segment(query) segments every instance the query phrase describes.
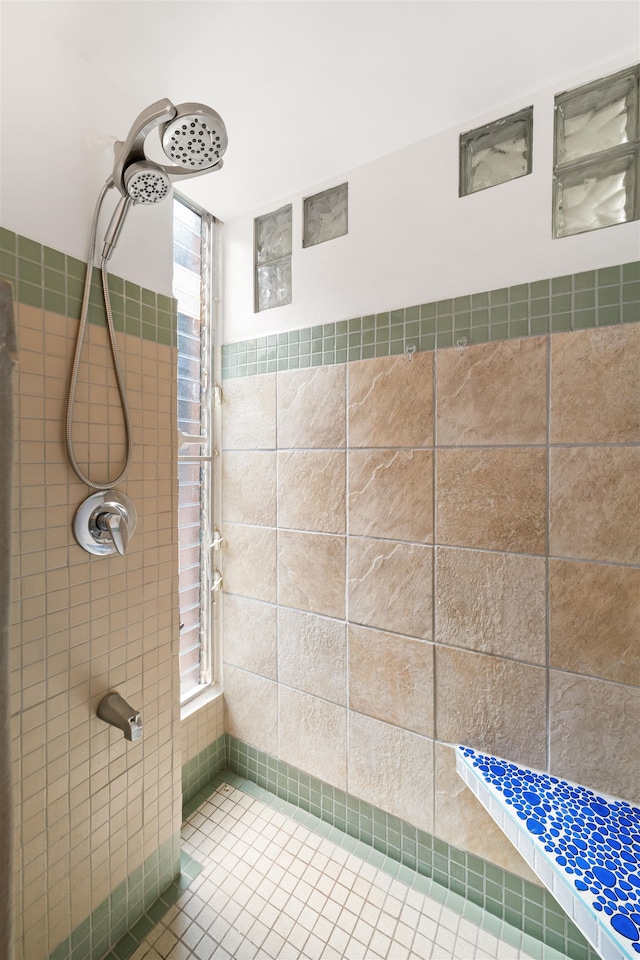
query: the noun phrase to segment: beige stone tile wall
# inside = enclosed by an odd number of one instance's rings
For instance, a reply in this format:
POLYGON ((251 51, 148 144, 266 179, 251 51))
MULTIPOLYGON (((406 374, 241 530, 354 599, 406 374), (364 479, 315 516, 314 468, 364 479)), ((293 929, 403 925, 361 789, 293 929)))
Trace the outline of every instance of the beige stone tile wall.
MULTIPOLYGON (((179 831, 181 816, 181 769, 177 659, 178 630, 175 522, 175 353, 172 348, 123 334, 117 335, 134 433, 134 454, 127 478, 119 486, 137 505, 137 528, 126 557, 95 558, 76 545, 71 526, 76 509, 89 493, 67 465, 63 439, 68 374, 74 349, 77 320, 17 303, 19 354, 16 381, 16 452, 13 533, 12 732, 15 802, 15 880, 16 958, 42 960, 98 907, 114 888, 179 831), (100 698, 115 689, 143 714, 144 738, 131 743, 95 715, 100 698)), ((89 325, 79 380, 76 411, 77 455, 84 470, 90 455, 92 479, 108 479, 119 472, 124 450, 123 424, 103 327, 89 325)))
POLYGON ((531 879, 529 870, 455 774, 455 744, 462 742, 638 802, 640 743, 629 731, 640 709, 640 389, 640 324, 625 325, 446 350, 242 378, 226 382, 223 406, 223 457, 227 482, 238 476, 238 489, 222 496, 234 506, 254 486, 256 500, 227 517, 224 579, 226 729, 243 740, 443 838, 531 879), (261 477, 239 477, 251 462, 262 465, 261 477))

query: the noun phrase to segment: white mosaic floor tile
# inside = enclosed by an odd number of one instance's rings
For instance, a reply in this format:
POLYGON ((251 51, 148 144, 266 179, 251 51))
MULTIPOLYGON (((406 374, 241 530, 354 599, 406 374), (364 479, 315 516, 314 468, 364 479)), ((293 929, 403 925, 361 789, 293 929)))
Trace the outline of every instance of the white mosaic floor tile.
POLYGON ((136 960, 384 960, 532 960, 524 950, 502 940, 448 908, 362 860, 238 788, 223 784, 183 825, 184 851, 204 868, 135 951, 136 960))

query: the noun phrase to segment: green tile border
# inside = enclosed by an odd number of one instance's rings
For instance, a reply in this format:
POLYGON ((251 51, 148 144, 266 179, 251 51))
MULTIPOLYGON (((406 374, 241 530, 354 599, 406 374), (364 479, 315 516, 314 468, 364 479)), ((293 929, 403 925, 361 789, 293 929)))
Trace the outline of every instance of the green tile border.
POLYGON ((160 895, 128 930, 120 938, 106 955, 98 955, 92 956, 92 960, 128 960, 138 948, 148 934, 176 902, 179 897, 189 886, 202 870, 202 865, 182 851, 180 858, 180 875, 164 889, 160 895))
MULTIPOLYGON (((79 317, 82 303, 86 263, 54 249, 0 227, 0 277, 11 282, 17 302, 71 317, 79 317)), ((157 343, 175 346, 177 341, 177 303, 174 299, 139 286, 109 273, 109 290, 115 329, 157 343)), ((93 271, 88 318, 90 323, 104 325, 105 318, 100 271, 96 266, 93 271)))
MULTIPOLYGON (((427 881, 463 899, 470 909, 477 907, 522 933, 538 946, 537 953, 526 947, 533 956, 540 955, 539 944, 545 945, 544 957, 549 957, 549 950, 556 950, 573 960, 599 960, 598 955, 548 891, 463 850, 457 848, 399 819, 313 777, 231 736, 225 734, 229 771, 251 782, 273 799, 272 804, 283 803, 293 805, 295 819, 348 850, 355 850, 357 845, 362 844, 368 860, 417 888, 427 881)), ((204 795, 201 791, 188 802, 190 812, 200 803, 204 795)), ((218 774, 218 781, 227 780, 229 773, 218 774)))
POLYGON ((217 774, 228 766, 227 759, 227 750, 225 736, 223 735, 182 766, 182 776, 183 820, 189 815, 185 811, 188 803, 197 793, 214 779, 217 774))
POLYGON ((71 935, 50 953, 48 960, 100 960, 107 956, 125 960, 125 956, 117 952, 119 943, 135 940, 136 934, 146 927, 145 933, 136 941, 132 950, 126 955, 130 956, 151 927, 166 912, 201 869, 195 862, 180 851, 181 837, 177 834, 168 839, 129 876, 118 885, 112 892, 71 935), (152 923, 145 922, 148 917, 152 923))
POLYGON ((222 346, 222 378, 227 379, 404 353, 409 348, 425 351, 455 346, 462 341, 472 344, 640 321, 640 260, 623 264, 419 305, 227 344, 222 346))

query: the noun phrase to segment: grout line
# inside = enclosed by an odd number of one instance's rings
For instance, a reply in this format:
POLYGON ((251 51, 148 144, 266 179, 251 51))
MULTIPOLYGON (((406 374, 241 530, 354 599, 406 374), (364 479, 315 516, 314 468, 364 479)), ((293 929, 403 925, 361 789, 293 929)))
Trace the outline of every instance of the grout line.
POLYGON ((545 745, 546 755, 546 770, 550 772, 551 764, 551 727, 550 704, 550 632, 551 628, 550 613, 550 548, 551 526, 551 375, 551 335, 547 339, 546 374, 546 398, 547 402, 546 417, 547 440, 546 503, 546 527, 545 531, 546 545, 545 568, 545 697, 546 741, 545 745))

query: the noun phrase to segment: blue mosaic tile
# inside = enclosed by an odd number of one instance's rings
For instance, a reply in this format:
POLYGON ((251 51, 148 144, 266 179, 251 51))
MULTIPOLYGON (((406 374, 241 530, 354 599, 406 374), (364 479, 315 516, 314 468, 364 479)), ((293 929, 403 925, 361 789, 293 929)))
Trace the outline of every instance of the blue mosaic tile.
POLYGON ((607 946, 607 954, 631 958, 640 956, 640 809, 623 800, 604 797, 589 789, 546 774, 532 771, 502 759, 478 753, 462 745, 458 752, 458 771, 552 892, 597 950, 607 946), (509 815, 501 822, 500 810, 509 815), (520 829, 514 837, 513 823, 520 829), (584 916, 586 905, 592 913, 584 916), (545 869, 544 860, 553 870, 545 869))

